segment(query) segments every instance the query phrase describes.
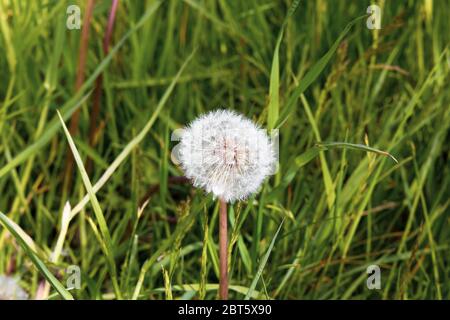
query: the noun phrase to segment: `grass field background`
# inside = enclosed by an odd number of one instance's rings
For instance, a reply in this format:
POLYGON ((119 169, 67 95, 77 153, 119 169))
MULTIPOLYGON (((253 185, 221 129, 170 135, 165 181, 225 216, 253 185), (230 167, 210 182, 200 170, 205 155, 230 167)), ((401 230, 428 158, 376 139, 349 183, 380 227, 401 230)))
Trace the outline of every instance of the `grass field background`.
MULTIPOLYGON (((87 45, 83 86, 76 86, 81 31, 66 28, 68 1, 0 1, 0 275, 15 276, 30 298, 125 299, 217 299, 218 277, 218 203, 180 178, 183 173, 169 158, 175 144, 170 134, 206 111, 221 108, 237 110, 267 128, 279 128, 279 170, 254 197, 229 207, 230 239, 230 298, 287 299, 450 299, 450 201, 449 131, 450 123, 449 57, 450 1, 374 1, 381 9, 381 30, 371 30, 366 27, 368 1, 198 1, 119 1, 108 56, 103 53, 102 45, 112 1, 95 1, 87 45), (317 148, 317 141, 362 144, 392 153, 399 162, 379 154, 351 148, 317 148), (368 265, 381 266, 381 290, 367 289, 368 265), (99 115, 92 128, 94 89, 98 74, 103 76, 99 115), (81 289, 66 290, 72 265, 81 268, 81 289), (57 114, 58 109, 69 128, 72 115, 80 110, 77 131, 66 135, 57 114), (79 152, 79 164, 85 163, 85 172, 75 161, 67 162, 73 152, 79 152)), ((85 18, 87 1, 75 1, 81 7, 81 21, 85 18)))

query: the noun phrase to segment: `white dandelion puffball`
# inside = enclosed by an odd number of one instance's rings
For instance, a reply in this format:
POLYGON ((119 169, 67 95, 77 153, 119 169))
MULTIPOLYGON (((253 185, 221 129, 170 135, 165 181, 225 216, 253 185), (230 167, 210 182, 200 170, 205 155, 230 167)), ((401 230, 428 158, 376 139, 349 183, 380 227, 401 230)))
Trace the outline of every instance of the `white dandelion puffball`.
POLYGON ((243 116, 232 111, 224 110, 217 110, 201 116, 195 120, 181 132, 181 139, 178 151, 178 158, 187 178, 193 182, 194 186, 203 188, 209 193, 213 193, 214 197, 220 198, 227 202, 233 202, 237 200, 242 200, 258 190, 264 180, 268 175, 273 174, 276 163, 274 148, 265 131, 243 116))

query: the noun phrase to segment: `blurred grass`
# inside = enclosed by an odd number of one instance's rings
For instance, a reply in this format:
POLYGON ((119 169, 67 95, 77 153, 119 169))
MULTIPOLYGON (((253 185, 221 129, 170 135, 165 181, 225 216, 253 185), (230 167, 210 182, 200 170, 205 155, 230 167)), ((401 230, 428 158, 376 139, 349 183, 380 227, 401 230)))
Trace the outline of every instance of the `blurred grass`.
MULTIPOLYGON (((217 297, 218 269, 217 244, 217 204, 187 184, 171 183, 170 177, 183 175, 179 168, 170 161, 170 152, 177 143, 170 141, 170 133, 206 111, 221 107, 238 110, 264 126, 280 129, 279 172, 265 183, 261 193, 230 208, 230 298, 320 299, 450 299, 450 208, 449 136, 450 119, 448 1, 375 1, 382 9, 382 30, 368 30, 364 16, 369 2, 359 1, 221 1, 192 0, 176 1, 120 1, 109 55, 103 56, 102 42, 111 1, 96 1, 91 27, 85 85, 74 95, 80 31, 65 28, 67 1, 0 1, 0 211, 4 213, 0 226, 0 274, 16 275, 33 298, 46 278, 55 286, 49 298, 62 298, 67 265, 79 265, 82 273, 81 289, 69 291, 75 298, 212 299, 217 297), (71 194, 62 192, 67 143, 55 110, 60 110, 66 122, 77 108, 81 108, 79 133, 72 138, 82 160, 90 158, 94 164, 88 178, 75 169, 71 194), (103 100, 95 150, 88 143, 92 87, 98 74, 103 73, 103 100), (382 269, 381 290, 366 289, 366 267, 377 263, 382 269), (90 194, 104 217, 105 225, 99 224, 85 188, 86 178, 91 182, 90 194), (142 196, 155 185, 159 186, 143 207, 142 196), (369 148, 386 151, 396 157, 396 162, 369 148), (105 255, 105 226, 111 235, 105 255), (68 200, 73 211, 60 215, 68 200), (117 267, 116 280, 109 271, 117 267), (275 237, 284 218, 280 233, 275 237)), ((78 0, 83 15, 85 3, 78 0)))

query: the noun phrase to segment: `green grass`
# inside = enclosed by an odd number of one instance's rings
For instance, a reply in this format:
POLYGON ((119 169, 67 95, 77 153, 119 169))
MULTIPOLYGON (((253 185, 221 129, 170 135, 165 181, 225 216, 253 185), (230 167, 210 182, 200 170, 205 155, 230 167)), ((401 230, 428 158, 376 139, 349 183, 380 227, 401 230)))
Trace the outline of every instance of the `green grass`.
MULTIPOLYGON (((382 30, 367 29, 365 1, 271 1, 267 0, 227 1, 178 0, 166 1, 120 1, 108 56, 101 49, 111 1, 96 2, 90 30, 84 85, 78 92, 74 91, 81 31, 66 29, 66 1, 0 1, 0 274, 15 275, 32 298, 41 287, 48 299, 217 299, 218 279, 218 204, 188 184, 172 182, 171 178, 183 173, 170 159, 170 152, 177 142, 170 140, 172 132, 208 110, 224 107, 243 113, 265 127, 279 129, 279 171, 265 183, 260 193, 229 208, 230 299, 450 299, 450 173, 449 158, 450 106, 448 1, 376 1, 382 9, 382 30), (100 73, 104 77, 96 146, 89 144, 89 127, 95 81, 100 73), (366 268, 373 263, 381 267, 381 290, 368 290, 366 268), (74 264, 81 268, 81 288, 66 291, 67 267, 74 264), (67 154, 76 154, 71 186, 64 187, 64 174, 67 154), (76 110, 81 110, 78 134, 72 135, 62 128, 76 110), (84 168, 88 157, 93 162, 92 169, 84 168), (149 200, 143 197, 152 188, 149 200)), ((85 1, 79 1, 83 17, 85 1)))

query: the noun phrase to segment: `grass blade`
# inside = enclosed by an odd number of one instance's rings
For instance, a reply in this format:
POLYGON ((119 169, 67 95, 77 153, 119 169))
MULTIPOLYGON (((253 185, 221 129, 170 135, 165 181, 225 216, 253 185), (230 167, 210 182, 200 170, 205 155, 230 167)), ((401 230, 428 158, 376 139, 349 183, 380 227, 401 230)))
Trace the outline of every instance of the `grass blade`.
POLYGON ((187 226, 189 226, 199 213, 200 208, 204 207, 211 198, 207 197, 202 200, 198 205, 191 208, 191 211, 187 218, 182 221, 178 224, 176 229, 170 236, 161 243, 157 250, 153 253, 151 257, 146 260, 142 266, 134 292, 132 296, 132 300, 136 300, 138 298, 143 285, 144 279, 147 272, 154 264, 157 260, 160 255, 168 248, 175 243, 176 239, 185 231, 187 226))
MULTIPOLYGON (((144 127, 139 133, 136 137, 131 140, 103 174, 93 188, 95 194, 108 180, 119 166, 126 158, 131 152, 145 137, 152 127, 163 107, 167 101, 187 64, 192 58, 195 52, 195 49, 185 61, 181 67, 169 86, 166 90, 163 96, 159 102, 154 112, 144 127)), ((90 199, 88 195, 85 195, 81 201, 74 207, 71 214, 72 219, 76 214, 80 212, 90 199)))
MULTIPOLYGON (((162 2, 161 1, 157 1, 150 6, 138 23, 125 34, 111 50, 107 56, 102 61, 76 94, 61 108, 65 120, 69 118, 83 103, 89 97, 90 92, 83 96, 83 95, 103 71, 128 38, 141 27, 144 23, 158 8, 162 2)), ((17 166, 34 154, 49 142, 56 133, 60 125, 58 119, 54 119, 43 135, 34 143, 16 156, 9 162, 5 166, 0 169, 0 178, 2 177, 13 168, 17 166)))
POLYGON ((46 279, 61 296, 63 298, 66 300, 73 300, 73 297, 70 293, 56 278, 48 269, 42 260, 38 256, 33 248, 29 245, 29 241, 24 237, 23 230, 17 228, 15 223, 10 220, 6 215, 0 212, 0 223, 4 225, 7 230, 12 234, 19 243, 23 249, 30 258, 36 267, 46 279))
MULTIPOLYGON (((193 283, 192 284, 188 284, 176 285, 172 286, 172 291, 192 291, 199 292, 200 288, 199 284, 193 283)), ((230 285, 229 288, 231 291, 235 291, 237 293, 244 295, 248 292, 248 287, 241 286, 237 285, 230 285)), ((217 291, 219 286, 218 284, 206 284, 205 289, 207 291, 217 291)), ((251 298, 258 299, 262 294, 261 292, 254 290, 252 296, 251 294, 251 298)), ((157 288, 152 291, 159 292, 164 292, 166 288, 157 288)))
POLYGON ((332 46, 327 52, 306 74, 300 82, 300 83, 290 96, 283 110, 280 118, 277 123, 276 127, 283 123, 289 116, 292 111, 296 101, 300 96, 314 81, 320 74, 324 69, 337 49, 340 43, 350 30, 357 22, 366 17, 366 15, 357 18, 352 21, 347 25, 338 38, 332 46))
POLYGON ((84 166, 83 162, 72 138, 59 111, 56 111, 60 120, 68 141, 71 150, 79 170, 90 200, 92 204, 95 216, 99 225, 103 243, 105 249, 111 276, 116 296, 119 300, 121 296, 118 284, 116 266, 115 267, 113 248, 111 237, 101 208, 94 191, 91 183, 84 166))
POLYGON ((359 150, 368 152, 372 152, 381 155, 390 157, 391 159, 397 163, 398 163, 398 161, 394 156, 387 152, 371 147, 361 144, 357 144, 341 142, 320 142, 316 143, 317 146, 326 150, 334 148, 343 148, 355 150, 359 150))
POLYGON ((249 300, 251 296, 252 296, 260 277, 261 277, 262 273, 270 255, 275 243, 275 241, 279 233, 284 222, 284 219, 283 219, 274 236, 267 251, 262 260, 258 268, 258 270, 244 299, 245 300, 249 300))
MULTIPOLYGON (((49 142, 59 129, 60 124, 58 119, 54 119, 48 126, 46 130, 39 139, 25 149, 16 156, 3 167, 0 170, 0 178, 2 177, 11 170, 26 160, 32 155, 36 153, 49 142)), ((90 92, 87 94, 77 101, 76 101, 75 97, 66 103, 62 108, 63 118, 66 120, 85 102, 90 95, 90 92)))
POLYGON ((274 52, 272 63, 270 79, 269 96, 268 114, 267 125, 267 129, 269 130, 273 129, 278 119, 279 115, 279 80, 280 76, 279 65, 279 51, 281 42, 288 19, 293 15, 297 8, 301 0, 294 1, 289 9, 278 36, 274 52))

